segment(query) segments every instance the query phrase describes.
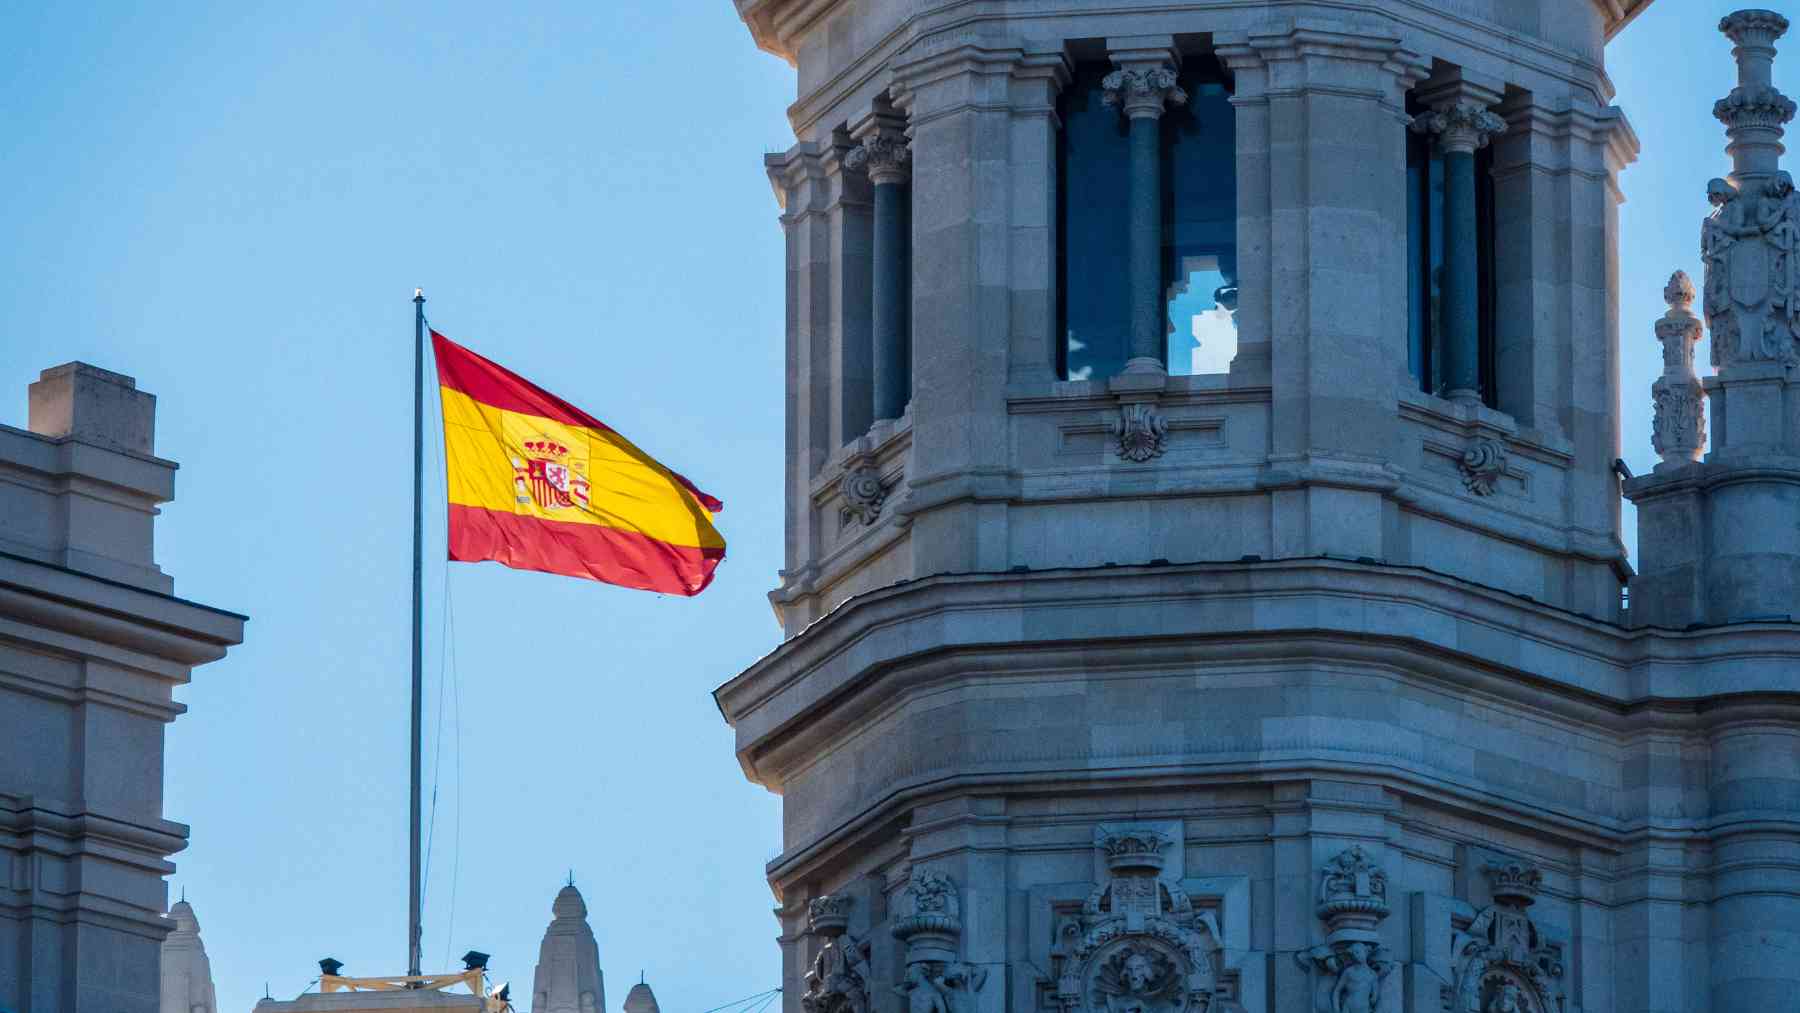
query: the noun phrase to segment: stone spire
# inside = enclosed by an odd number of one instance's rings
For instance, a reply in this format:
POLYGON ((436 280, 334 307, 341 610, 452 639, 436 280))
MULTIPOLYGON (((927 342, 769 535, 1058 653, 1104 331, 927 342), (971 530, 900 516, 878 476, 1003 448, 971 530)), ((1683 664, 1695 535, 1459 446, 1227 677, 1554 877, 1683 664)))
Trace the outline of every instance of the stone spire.
POLYGON ((534 975, 532 1013, 600 1013, 605 1007, 603 977, 599 964, 597 944, 587 921, 587 908, 579 891, 571 884, 559 890, 552 906, 553 918, 543 938, 534 975))
POLYGON ((175 926, 161 946, 161 978, 160 1013, 217 1013, 215 992, 210 969, 210 962, 199 934, 199 925, 192 908, 185 900, 180 900, 170 910, 168 916, 175 926))
POLYGON ((660 1008, 651 988, 645 983, 641 981, 630 989, 624 1003, 624 1013, 660 1013, 660 1008))

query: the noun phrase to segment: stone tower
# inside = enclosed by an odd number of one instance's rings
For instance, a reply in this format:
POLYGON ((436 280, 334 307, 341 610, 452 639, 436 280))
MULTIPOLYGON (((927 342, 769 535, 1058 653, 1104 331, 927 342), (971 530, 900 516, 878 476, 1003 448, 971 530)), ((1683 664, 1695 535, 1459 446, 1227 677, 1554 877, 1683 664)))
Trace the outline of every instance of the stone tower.
POLYGON ((160 1013, 218 1013, 210 963, 200 936, 199 924, 190 904, 183 899, 170 908, 169 917, 175 927, 161 945, 161 994, 160 1013))
MULTIPOLYGON (((735 0, 756 44, 795 65, 794 147, 766 158, 787 242, 787 560, 771 598, 787 639, 715 692, 747 777, 784 796, 783 848, 766 870, 778 899, 787 1013, 1225 1013, 1607 1013, 1789 1009, 1800 990, 1800 633, 1785 599, 1649 624, 1620 600, 1633 575, 1620 538, 1616 204, 1636 143, 1605 76, 1605 44, 1648 0, 1008 0, 735 0)), ((1785 360, 1720 372, 1731 434, 1757 464, 1714 483, 1710 462, 1671 476, 1656 579, 1672 588, 1707 502, 1758 502, 1763 528, 1729 533, 1779 571, 1795 518, 1775 516, 1800 419, 1785 360)), ((1741 169, 1722 216, 1740 230, 1775 213, 1780 103, 1767 95, 1773 14, 1727 19, 1747 76, 1724 109, 1741 169)), ((1773 264, 1774 227, 1715 255, 1773 264)), ((1754 304, 1768 348, 1778 307, 1766 292, 1754 304)))
POLYGON ((174 499, 176 462, 155 455, 156 398, 128 376, 77 361, 44 370, 29 388, 28 429, 0 424, 0 1009, 22 1013, 156 1013, 164 999, 157 985, 162 943, 181 923, 165 917, 170 858, 186 846, 189 830, 164 812, 164 731, 187 707, 173 698, 174 689, 242 640, 245 617, 175 596, 173 578, 156 563, 154 525, 160 506, 174 499))
POLYGON ((553 918, 545 933, 534 973, 532 1013, 601 1013, 605 1008, 603 975, 600 968, 597 944, 587 920, 587 909, 581 894, 571 883, 560 890, 552 905, 553 918))

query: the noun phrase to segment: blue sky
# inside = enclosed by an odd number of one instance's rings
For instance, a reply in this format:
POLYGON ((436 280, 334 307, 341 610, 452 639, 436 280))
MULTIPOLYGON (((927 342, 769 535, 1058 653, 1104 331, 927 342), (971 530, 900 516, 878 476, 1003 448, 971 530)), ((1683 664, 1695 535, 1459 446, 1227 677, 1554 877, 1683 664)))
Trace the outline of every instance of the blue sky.
MULTIPOLYGON (((192 710, 168 731, 166 814, 194 828, 173 883, 197 907, 226 1013, 245 1013, 264 988, 291 998, 332 954, 353 973, 395 973, 404 960, 411 288, 423 285, 438 329, 573 400, 724 500, 730 556, 712 589, 691 602, 486 566, 427 564, 428 781, 438 786, 424 946, 430 968, 477 947, 525 993, 552 897, 570 868, 588 900, 615 1009, 641 968, 669 1010, 701 1010, 777 984, 776 927, 762 865, 779 848, 779 800, 744 780, 709 691, 778 641, 765 595, 780 564, 783 343, 780 231, 759 155, 788 145, 792 70, 755 49, 725 0, 666 3, 406 4, 12 4, 0 9, 0 92, 9 97, 0 155, 0 421, 23 425, 26 385, 41 368, 77 358, 130 374, 159 398, 158 453, 181 462, 177 499, 158 522, 158 556, 182 596, 251 615, 246 643, 177 694, 192 710), (454 605, 454 637, 445 634, 444 588, 454 605)), ((1660 364, 1651 329, 1670 270, 1698 271, 1695 254, 1705 179, 1726 169, 1712 104, 1733 82, 1729 46, 1711 27, 1728 3, 1661 0, 1610 48, 1611 73, 1646 151, 1624 177, 1621 313, 1627 461, 1650 467, 1648 386, 1660 364)), ((1778 83, 1800 94, 1798 52, 1778 62, 1778 83)))

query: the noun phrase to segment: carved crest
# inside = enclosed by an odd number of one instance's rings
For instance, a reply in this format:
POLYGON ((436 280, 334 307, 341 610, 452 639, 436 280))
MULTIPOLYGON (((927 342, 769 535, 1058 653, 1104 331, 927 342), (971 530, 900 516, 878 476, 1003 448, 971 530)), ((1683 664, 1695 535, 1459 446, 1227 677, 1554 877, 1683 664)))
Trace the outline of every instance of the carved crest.
POLYGON ((1115 447, 1119 457, 1136 462, 1145 462, 1164 453, 1168 430, 1168 422, 1151 403, 1135 402, 1121 406, 1121 417, 1114 424, 1115 447))
POLYGON ((1186 893, 1175 883, 1159 878, 1170 838, 1148 828, 1128 828, 1107 833, 1099 843, 1112 875, 1089 895, 1079 916, 1062 925, 1060 935, 1056 999, 1068 1013, 1184 1013, 1207 1010, 1217 991, 1218 926, 1210 912, 1196 912, 1186 893))
POLYGON ((1496 492, 1499 479, 1504 475, 1507 463, 1507 455, 1499 441, 1486 437, 1475 440, 1467 449, 1458 464, 1466 489, 1478 496, 1489 496, 1496 492))
POLYGON ((1465 930, 1456 934, 1453 945, 1456 973, 1454 986, 1446 986, 1447 1009, 1452 1013, 1563 1013, 1562 977, 1564 973, 1562 947, 1544 938, 1525 910, 1535 900, 1543 874, 1527 863, 1513 861, 1488 865, 1484 870, 1490 881, 1494 903, 1479 913, 1465 930))
POLYGON ((870 526, 878 519, 889 490, 882 484, 880 470, 871 459, 850 462, 839 481, 839 490, 842 501, 841 511, 845 519, 853 519, 870 526))

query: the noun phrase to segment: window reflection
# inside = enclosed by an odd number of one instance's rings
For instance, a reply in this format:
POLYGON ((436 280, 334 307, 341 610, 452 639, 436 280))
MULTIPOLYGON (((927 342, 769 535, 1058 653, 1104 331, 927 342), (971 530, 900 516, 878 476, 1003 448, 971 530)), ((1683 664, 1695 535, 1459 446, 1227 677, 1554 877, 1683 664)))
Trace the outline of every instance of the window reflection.
MULTIPOLYGON (((1189 97, 1186 106, 1169 106, 1161 123, 1163 235, 1162 276, 1168 329, 1164 360, 1171 374, 1225 373, 1236 351, 1236 252, 1235 120, 1228 79, 1212 57, 1198 54, 1187 58, 1179 82, 1189 97)), ((1119 373, 1129 355, 1128 199, 1130 187, 1128 125, 1116 108, 1105 104, 1101 80, 1113 69, 1107 61, 1080 62, 1059 101, 1057 293, 1058 297, 1058 372, 1064 379, 1106 379, 1119 373)))

